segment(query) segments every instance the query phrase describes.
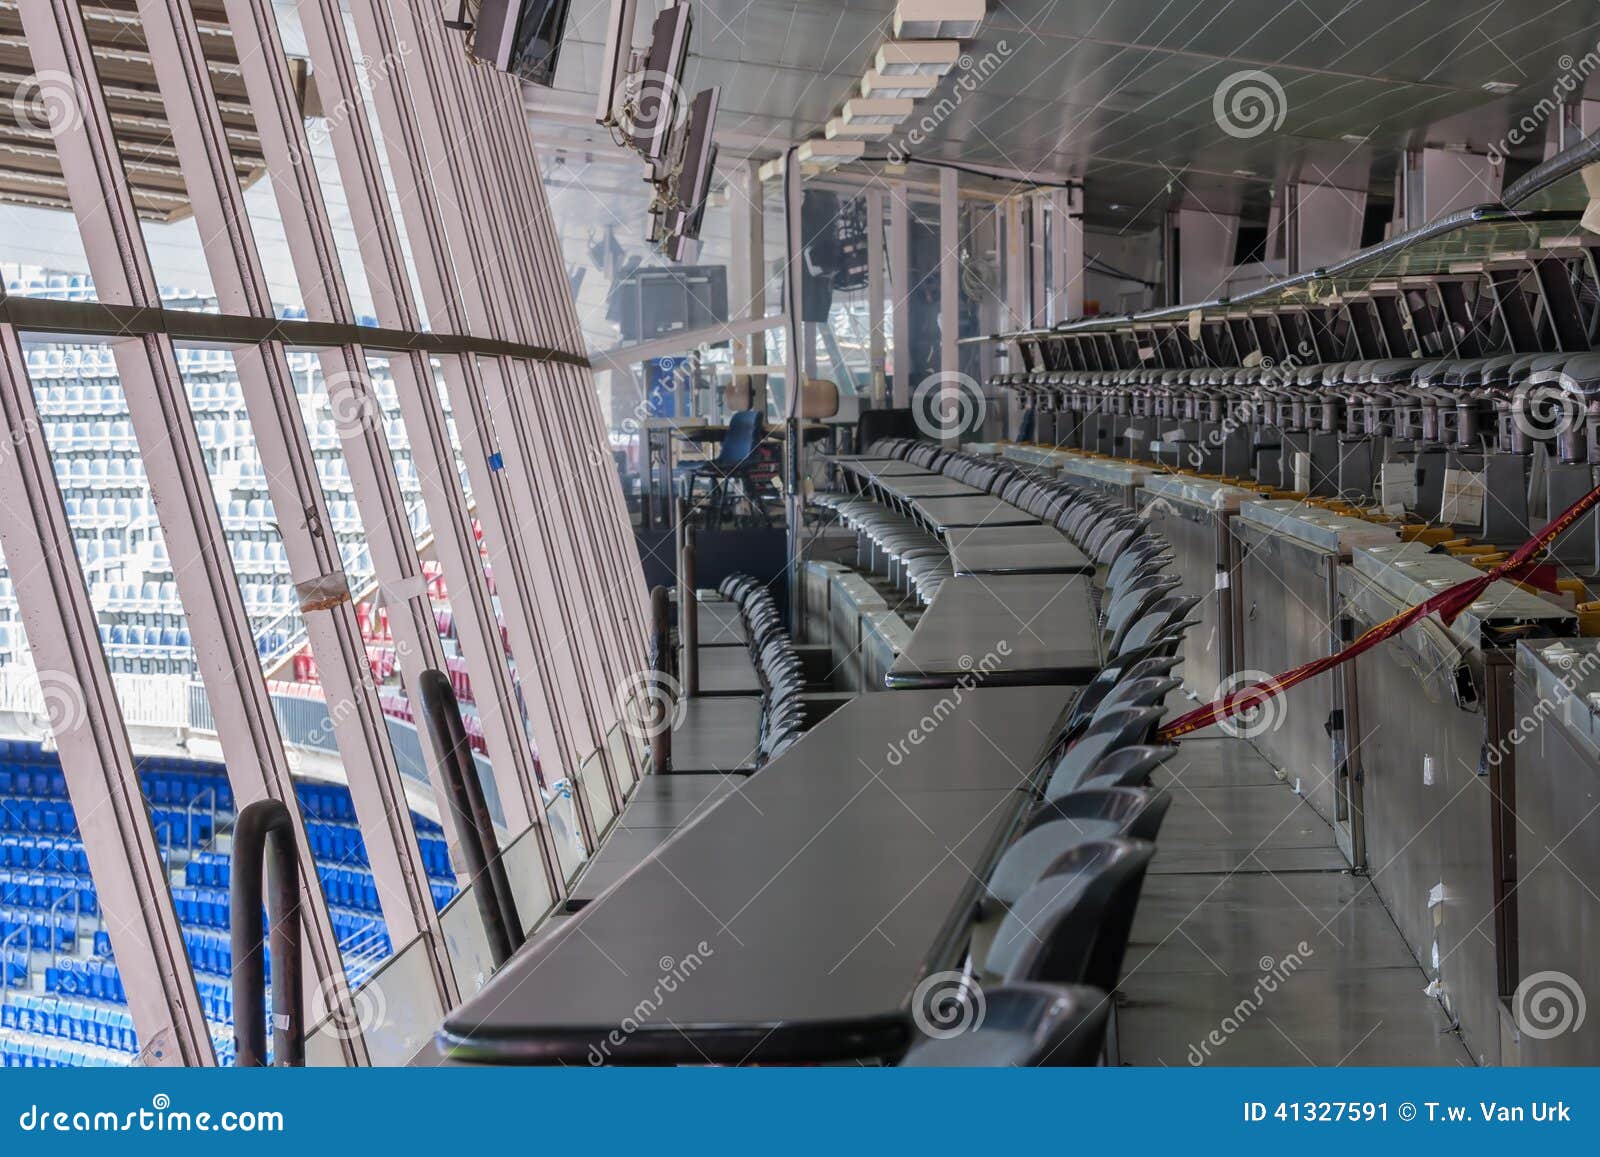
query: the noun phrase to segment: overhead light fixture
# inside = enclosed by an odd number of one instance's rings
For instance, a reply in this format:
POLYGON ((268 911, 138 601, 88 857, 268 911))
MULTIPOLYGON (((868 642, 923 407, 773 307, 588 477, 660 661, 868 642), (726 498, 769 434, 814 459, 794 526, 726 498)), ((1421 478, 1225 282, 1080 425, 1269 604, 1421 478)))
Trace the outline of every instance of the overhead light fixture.
POLYGON ((1366 135, 1355 133, 1346 133, 1341 135, 1341 141, 1355 145, 1364 144, 1370 138, 1366 135))
POLYGON ((1484 90, 1495 95, 1505 95, 1515 91, 1520 87, 1517 83, 1508 81, 1488 81, 1481 86, 1484 90))
POLYGON ((814 171, 832 169, 843 163, 860 159, 865 151, 864 141, 858 140, 813 138, 802 143, 795 151, 795 158, 798 163, 814 171))
POLYGON ((879 139, 889 136, 894 132, 894 125, 889 123, 859 122, 849 122, 841 117, 834 117, 827 122, 824 129, 825 138, 879 139))
POLYGON ((937 87, 939 79, 936 75, 918 74, 885 76, 875 69, 867 71, 860 84, 860 96, 872 98, 920 98, 928 95, 937 87))
POLYGON ((899 98, 891 99, 853 98, 845 102, 842 112, 842 120, 847 124, 897 125, 911 115, 914 110, 914 100, 899 98))
POLYGON ((924 39, 950 37, 970 38, 976 35, 986 13, 986 0, 898 0, 895 13, 894 30, 896 36, 912 39, 924 39))
POLYGON ((955 66, 960 56, 960 44, 953 40, 931 41, 887 41, 878 49, 874 64, 876 72, 885 76, 924 75, 929 76, 943 76, 955 66))
POLYGON ((1257 175, 1255 171, 1242 168, 1237 168, 1232 170, 1233 175, 1241 177, 1254 177, 1257 175))

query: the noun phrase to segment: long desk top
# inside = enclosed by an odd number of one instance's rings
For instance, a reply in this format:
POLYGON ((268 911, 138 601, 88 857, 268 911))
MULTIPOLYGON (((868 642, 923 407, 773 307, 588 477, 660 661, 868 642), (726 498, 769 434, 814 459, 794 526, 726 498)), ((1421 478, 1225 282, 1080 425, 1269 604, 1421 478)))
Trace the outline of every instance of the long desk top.
POLYGON ((886 675, 887 686, 898 689, 949 687, 970 683, 985 686, 1029 684, 1084 684, 1101 668, 1099 630, 1091 599, 1091 576, 1079 574, 954 576, 944 582, 914 631, 910 642, 886 675))
POLYGON ((710 772, 737 774, 747 773, 755 768, 759 754, 761 703, 757 696, 713 695, 680 700, 672 738, 672 774, 710 772))
POLYGON ((910 505, 915 515, 931 526, 942 536, 950 529, 983 526, 1008 526, 1037 524, 1039 520, 1006 501, 987 495, 968 497, 952 497, 912 498, 910 505))
POLYGON ((865 480, 911 477, 936 477, 940 476, 924 467, 905 460, 888 458, 838 457, 831 460, 843 470, 865 480))
POLYGON ((452 1059, 528 1063, 789 1063, 897 1055, 911 1040, 910 1003, 921 979, 958 964, 977 891, 1029 800, 1022 787, 1070 697, 1062 687, 970 689, 953 712, 936 710, 947 692, 864 695, 841 708, 794 746, 661 846, 597 900, 521 951, 485 988, 446 1018, 438 1041, 452 1059))
POLYGON ((699 694, 703 696, 747 696, 760 694, 762 686, 751 656, 746 648, 703 643, 698 648, 699 694))
POLYGON ((923 476, 905 476, 877 480, 877 488, 889 497, 902 501, 912 501, 925 498, 987 497, 986 492, 955 479, 935 474, 923 476))
POLYGON ((1054 527, 1041 523, 1034 525, 1010 526, 988 526, 950 530, 945 539, 956 574, 995 574, 1094 573, 1095 564, 1054 527))
POLYGON ((738 606, 729 600, 722 599, 700 598, 697 602, 698 643, 702 646, 721 646, 747 643, 748 636, 747 628, 738 606))

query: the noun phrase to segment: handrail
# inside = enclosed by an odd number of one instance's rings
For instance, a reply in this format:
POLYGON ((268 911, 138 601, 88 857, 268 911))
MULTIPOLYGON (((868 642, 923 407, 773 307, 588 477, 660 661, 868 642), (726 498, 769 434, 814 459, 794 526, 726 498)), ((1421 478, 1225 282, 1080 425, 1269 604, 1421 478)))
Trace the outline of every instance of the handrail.
POLYGON ((48 911, 48 918, 51 935, 51 951, 56 952, 55 932, 57 928, 58 910, 65 901, 71 900, 73 904, 72 942, 69 950, 75 954, 79 937, 79 924, 82 914, 81 896, 75 888, 52 903, 48 911))
POLYGON ((496 967, 503 965, 524 943, 524 933, 461 715, 456 695, 447 676, 434 668, 424 671, 417 683, 426 724, 444 758, 440 771, 448 789, 450 806, 456 817, 455 830, 461 834, 461 847, 470 881, 476 884, 475 899, 488 936, 491 953, 496 967))
POLYGON ((681 562, 683 581, 684 600, 679 609, 681 642, 683 647, 683 695, 688 698, 698 697, 700 691, 699 668, 697 570, 696 533, 692 521, 685 525, 681 562))
POLYGON ((215 787, 208 787, 194 797, 185 807, 185 822, 186 826, 185 839, 186 845, 192 847, 194 836, 194 809, 202 799, 210 797, 209 815, 211 819, 210 836, 207 842, 207 846, 214 844, 217 834, 217 800, 215 787))
POLYGON ((300 875, 292 814, 282 801, 267 799, 248 804, 236 816, 230 878, 232 982, 237 1067, 263 1067, 267 1065, 266 998, 263 915, 264 884, 270 885, 273 1035, 273 1064, 277 1067, 303 1067, 305 1062, 301 935, 299 907, 300 875))
MULTIPOLYGON (((32 952, 31 925, 24 923, 18 925, 0 941, 0 979, 3 979, 4 972, 8 967, 10 944, 20 936, 25 937, 21 954, 23 972, 23 986, 25 990, 31 986, 31 970, 32 952)), ((0 992, 8 991, 11 986, 0 983, 0 992)), ((51 951, 55 951, 52 939, 51 951)))
MULTIPOLYGON (((670 602, 668 589, 661 584, 652 589, 651 601, 652 632, 650 654, 651 668, 658 686, 662 685, 669 674, 668 666, 671 658, 669 626, 670 602)), ((653 770, 657 775, 671 771, 672 757, 672 732, 669 710, 667 725, 649 727, 653 770)), ((640 721, 635 725, 643 726, 644 722, 640 721)))

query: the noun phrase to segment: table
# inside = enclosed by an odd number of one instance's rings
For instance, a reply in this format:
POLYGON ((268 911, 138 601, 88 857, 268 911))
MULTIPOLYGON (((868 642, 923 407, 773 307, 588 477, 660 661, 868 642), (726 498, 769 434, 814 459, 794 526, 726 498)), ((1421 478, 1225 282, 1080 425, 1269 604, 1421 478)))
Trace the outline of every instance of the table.
POLYGON ((741 774, 754 770, 758 753, 761 707, 759 698, 736 696, 713 696, 682 699, 679 705, 680 716, 672 731, 672 774, 711 772, 741 774))
POLYGON ((919 476, 928 477, 942 476, 924 467, 901 459, 843 457, 831 459, 833 463, 846 472, 865 480, 919 476))
POLYGON ((723 646, 748 644, 748 632, 739 607, 732 602, 718 597, 702 597, 697 598, 697 610, 698 642, 700 646, 723 646))
POLYGON ((950 528, 966 528, 982 526, 1023 526, 1039 524, 1039 520, 1009 503, 988 495, 954 497, 914 498, 909 502, 913 515, 933 527, 942 538, 950 528))
POLYGON ((648 775, 641 779, 632 798, 618 818, 616 829, 586 866, 570 891, 567 908, 574 911, 596 898, 678 830, 705 813, 742 780, 715 772, 698 774, 648 775))
POLYGON ((953 567, 957 574, 987 574, 1094 573, 1095 564, 1055 528, 1042 523, 1035 526, 990 526, 951 530, 945 540, 950 553, 953 567))
POLYGON ((889 670, 885 683, 892 689, 953 687, 974 681, 982 686, 1086 683, 1100 669, 1099 628, 1090 598, 1090 577, 1079 574, 954 576, 945 581, 913 632, 910 643, 889 670))
POLYGON ((860 696, 658 848, 608 893, 525 948, 478 993, 447 1017, 437 1040, 452 1059, 528 1063, 792 1063, 896 1055, 911 1041, 910 1001, 921 979, 960 962, 977 890, 1030 800, 1022 786, 1067 706, 1062 687, 974 689, 950 710, 948 692, 914 692, 860 696))
POLYGON ((955 479, 940 475, 906 476, 878 480, 877 487, 882 493, 894 499, 904 502, 926 497, 977 497, 986 496, 986 492, 955 479))
POLYGON ((762 691, 762 685, 747 648, 716 645, 702 645, 697 648, 698 666, 698 696, 757 695, 762 691))

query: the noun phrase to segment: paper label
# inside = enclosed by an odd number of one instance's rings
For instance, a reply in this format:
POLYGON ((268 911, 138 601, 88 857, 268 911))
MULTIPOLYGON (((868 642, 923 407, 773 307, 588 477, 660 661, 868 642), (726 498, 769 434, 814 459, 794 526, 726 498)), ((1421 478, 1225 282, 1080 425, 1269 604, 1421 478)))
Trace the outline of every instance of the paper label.
POLYGON ((1390 514, 1401 514, 1416 505, 1417 495, 1415 468, 1412 463, 1403 461, 1383 462, 1380 469, 1380 499, 1383 512, 1390 514))
POLYGON ((1485 489, 1484 473, 1458 469, 1447 469, 1444 475, 1441 514, 1441 521, 1447 524, 1482 524, 1485 489))

